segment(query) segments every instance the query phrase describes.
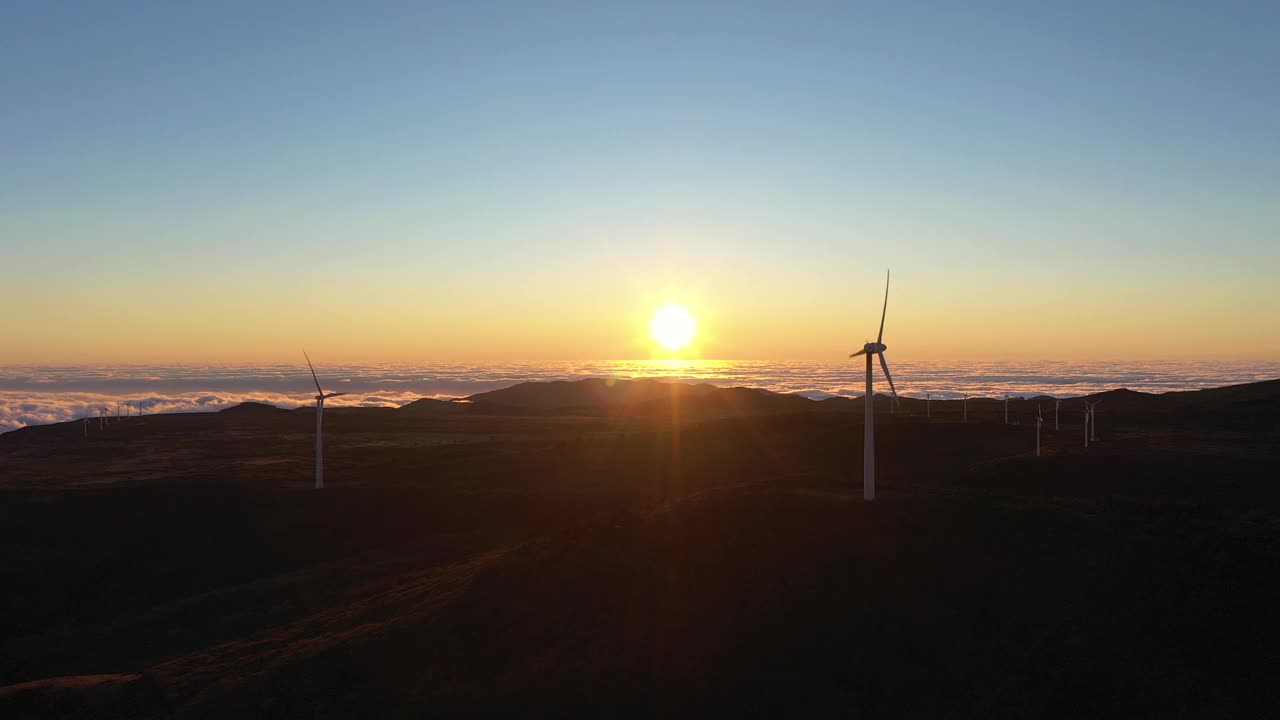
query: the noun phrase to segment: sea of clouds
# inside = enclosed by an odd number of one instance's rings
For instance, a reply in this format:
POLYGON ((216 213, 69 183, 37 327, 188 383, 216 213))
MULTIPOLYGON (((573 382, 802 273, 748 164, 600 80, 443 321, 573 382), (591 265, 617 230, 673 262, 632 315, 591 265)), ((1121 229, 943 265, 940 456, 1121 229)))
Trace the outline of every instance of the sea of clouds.
MULTIPOLYGON (((727 386, 750 386, 816 398, 862 395, 861 364, 731 361, 615 361, 572 363, 458 363, 355 365, 329 365, 318 368, 325 390, 349 393, 327 402, 329 406, 400 406, 421 398, 457 398, 529 381, 654 377, 727 386)), ((245 366, 241 365, 174 366, 0 366, 0 433, 33 424, 53 423, 94 415, 102 408, 115 415, 119 402, 148 413, 216 411, 249 400, 291 408, 314 402, 314 386, 305 365, 245 366)), ((1202 389, 1280 377, 1280 362, 1153 363, 1147 362, 1066 363, 1062 362, 903 362, 890 365, 900 395, 943 398, 1042 394, 1065 397, 1124 387, 1146 392, 1202 389)), ((877 392, 888 390, 877 368, 877 392)))

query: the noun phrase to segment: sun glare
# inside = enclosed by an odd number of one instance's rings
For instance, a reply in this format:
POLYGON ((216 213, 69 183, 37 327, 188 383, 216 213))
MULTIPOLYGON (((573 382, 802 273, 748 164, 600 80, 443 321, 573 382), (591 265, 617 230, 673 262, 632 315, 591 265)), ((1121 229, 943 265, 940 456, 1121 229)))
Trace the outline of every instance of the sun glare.
POLYGON ((687 347, 695 336, 697 331, 697 324, 695 318, 685 306, 674 303, 669 303, 656 309, 650 324, 651 337, 664 349, 668 351, 677 351, 687 347))

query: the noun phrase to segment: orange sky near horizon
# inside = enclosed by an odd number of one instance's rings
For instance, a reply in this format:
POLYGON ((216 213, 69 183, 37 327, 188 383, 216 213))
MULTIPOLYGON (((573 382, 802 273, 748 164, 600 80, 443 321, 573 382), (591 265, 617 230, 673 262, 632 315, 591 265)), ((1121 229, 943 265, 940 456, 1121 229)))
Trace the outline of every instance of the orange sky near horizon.
MULTIPOLYGON (((290 283, 250 290, 236 285, 165 284, 112 288, 108 298, 72 291, 0 319, 0 364, 248 363, 293 362, 301 346, 329 362, 534 361, 668 358, 839 361, 877 332, 884 271, 761 277, 688 271, 644 288, 647 276, 601 276, 573 284, 529 278, 477 292, 452 282, 414 286, 393 284, 378 291, 368 286, 290 283), (698 320, 698 333, 690 347, 676 354, 661 349, 648 332, 654 308, 669 301, 687 305, 698 320)), ((1271 360, 1280 357, 1280 301, 1274 291, 1224 279, 1213 293, 1190 292, 1178 282, 1132 289, 1121 280, 1078 283, 1072 278, 985 280, 956 290, 941 273, 921 274, 900 268, 891 287, 885 340, 891 356, 906 360, 1271 360)))

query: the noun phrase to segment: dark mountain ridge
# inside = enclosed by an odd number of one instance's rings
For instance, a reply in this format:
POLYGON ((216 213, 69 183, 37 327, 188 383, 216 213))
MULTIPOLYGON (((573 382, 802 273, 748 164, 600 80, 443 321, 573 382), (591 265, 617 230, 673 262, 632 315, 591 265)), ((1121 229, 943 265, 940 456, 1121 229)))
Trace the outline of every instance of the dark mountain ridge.
MULTIPOLYGON (((693 415, 726 415, 853 411, 862 411, 862 397, 833 397, 817 400, 796 394, 783 394, 756 388, 738 387, 724 388, 704 383, 690 384, 650 379, 632 380, 587 379, 576 381, 530 382, 467 397, 473 408, 487 412, 498 408, 536 410, 541 414, 656 414, 677 409, 693 415)), ((1122 388, 1083 396, 1061 398, 1063 411, 1083 408, 1082 400, 1102 401, 1107 413, 1118 410, 1159 412, 1206 407, 1280 405, 1280 379, 1218 388, 1157 394, 1138 392, 1122 388)), ((1020 411, 1040 405, 1045 413, 1053 407, 1055 397, 1042 394, 1029 397, 1011 397, 1009 406, 1020 411)), ((931 408, 939 414, 952 414, 961 408, 961 399, 933 399, 931 408)), ((971 412, 1004 405, 1004 398, 971 397, 968 401, 971 412)), ((900 408, 906 415, 925 413, 925 399, 900 397, 900 408)), ((877 391, 875 403, 887 409, 891 397, 877 391)))

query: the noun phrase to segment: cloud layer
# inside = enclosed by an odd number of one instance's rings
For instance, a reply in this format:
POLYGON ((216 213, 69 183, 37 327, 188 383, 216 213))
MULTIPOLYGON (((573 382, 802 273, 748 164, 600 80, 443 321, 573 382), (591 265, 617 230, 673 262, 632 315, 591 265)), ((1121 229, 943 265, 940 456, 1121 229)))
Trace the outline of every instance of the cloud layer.
MULTIPOLYGON (((179 366, 79 367, 0 367, 0 433, 33 424, 59 422, 96 414, 101 407, 115 415, 117 402, 140 403, 146 413, 215 411, 249 400, 290 408, 313 403, 314 387, 305 367, 287 366, 179 366)), ((528 381, 652 377, 729 386, 751 386, 816 398, 862 395, 863 381, 860 364, 779 363, 724 361, 626 361, 622 362, 528 364, 343 365, 318 368, 325 390, 350 393, 327 402, 331 406, 400 406, 422 397, 460 397, 528 381)), ((1087 366, 1064 363, 979 363, 911 362, 895 363, 890 360, 899 394, 917 397, 954 398, 968 396, 1036 395, 1072 396, 1122 387, 1149 392, 1198 389, 1280 377, 1280 363, 1106 363, 1087 366)), ((876 369, 876 391, 888 390, 882 375, 876 369)))

